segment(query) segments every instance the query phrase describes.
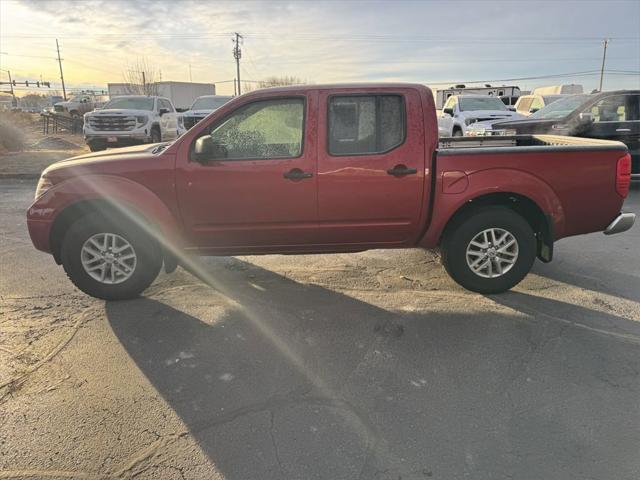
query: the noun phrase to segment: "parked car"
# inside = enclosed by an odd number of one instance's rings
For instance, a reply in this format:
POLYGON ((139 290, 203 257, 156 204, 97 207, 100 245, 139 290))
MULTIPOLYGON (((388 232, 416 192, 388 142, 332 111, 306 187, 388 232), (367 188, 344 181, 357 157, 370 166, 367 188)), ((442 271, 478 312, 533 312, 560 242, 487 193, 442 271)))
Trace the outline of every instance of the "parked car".
POLYGON ((489 124, 480 124, 472 126, 471 131, 479 135, 522 134, 541 134, 570 135, 589 138, 620 141, 628 147, 632 158, 634 177, 640 178, 640 90, 620 90, 593 94, 571 95, 547 106, 523 120, 507 121, 500 121, 489 124))
POLYGON ((185 129, 190 129, 191 127, 211 113, 215 111, 233 98, 232 96, 211 95, 199 96, 195 101, 194 101, 189 110, 182 113, 183 122, 185 129))
POLYGON ((517 102, 515 104, 515 111, 524 116, 528 116, 536 112, 546 106, 556 101, 566 97, 568 95, 538 95, 533 94, 529 95, 524 95, 518 98, 517 102))
POLYGON ((111 147, 116 147, 146 143, 157 143, 178 138, 184 129, 179 123, 179 118, 173 105, 169 99, 161 97, 137 95, 139 96, 123 96, 117 97, 108 102, 102 109, 85 114, 83 130, 85 140, 92 151, 99 151, 111 147))
POLYGON ((444 137, 459 136, 465 135, 468 126, 476 122, 509 118, 525 118, 520 115, 510 110, 499 98, 495 97, 480 95, 455 95, 450 97, 445 104, 442 113, 438 119, 439 135, 444 137))
POLYGON ((75 118, 81 118, 84 114, 93 110, 98 106, 94 95, 86 93, 80 93, 72 96, 66 101, 55 103, 54 110, 57 113, 67 114, 75 118))
POLYGON ((34 201, 27 214, 29 232, 36 249, 51 253, 79 289, 102 299, 122 299, 136 296, 151 284, 163 264, 168 273, 180 262, 199 269, 185 252, 207 255, 281 254, 353 252, 376 248, 441 248, 443 265, 456 282, 468 289, 483 293, 498 293, 513 287, 527 275, 536 257, 551 262, 556 239, 598 231, 612 234, 630 229, 636 215, 620 212, 629 189, 630 157, 623 143, 554 136, 535 136, 443 139, 439 146, 434 99, 428 87, 410 84, 333 85, 294 86, 259 90, 235 98, 171 144, 132 147, 115 152, 88 154, 48 166, 39 180, 34 201))

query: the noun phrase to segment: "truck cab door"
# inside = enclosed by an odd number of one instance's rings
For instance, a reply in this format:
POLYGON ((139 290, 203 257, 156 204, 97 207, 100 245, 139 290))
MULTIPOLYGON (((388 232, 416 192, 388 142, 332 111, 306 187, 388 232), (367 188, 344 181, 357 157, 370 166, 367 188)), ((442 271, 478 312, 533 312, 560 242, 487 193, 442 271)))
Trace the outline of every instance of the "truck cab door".
POLYGON ((287 252, 314 243, 317 224, 317 145, 316 141, 317 109, 317 92, 298 93, 292 92, 284 96, 276 94, 247 99, 232 111, 200 122, 191 129, 179 148, 176 175, 177 196, 184 226, 193 244, 200 249, 214 253, 282 251, 287 252), (205 155, 195 153, 198 137, 209 145, 205 155))
POLYGON ((346 88, 344 92, 320 93, 318 173, 318 238, 325 244, 395 246, 410 243, 419 234, 421 215, 427 205, 424 198, 426 170, 425 126, 420 94, 412 89, 359 91, 352 93, 346 88))
POLYGON ((592 138, 615 140, 626 144, 632 157, 632 171, 636 174, 640 173, 640 94, 619 94, 606 97, 600 100, 586 112, 591 114, 592 122, 581 136, 592 138))

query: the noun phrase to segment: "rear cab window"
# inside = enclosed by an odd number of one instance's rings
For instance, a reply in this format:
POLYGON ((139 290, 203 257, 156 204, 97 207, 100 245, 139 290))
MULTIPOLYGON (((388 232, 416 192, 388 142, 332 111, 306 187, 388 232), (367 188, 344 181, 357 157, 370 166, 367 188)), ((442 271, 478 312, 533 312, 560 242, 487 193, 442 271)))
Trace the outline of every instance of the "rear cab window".
POLYGON ((327 141, 328 153, 333 156, 368 155, 380 154, 388 152, 403 144, 406 136, 406 109, 403 95, 391 94, 359 95, 336 95, 329 97, 328 108, 328 137, 327 141))

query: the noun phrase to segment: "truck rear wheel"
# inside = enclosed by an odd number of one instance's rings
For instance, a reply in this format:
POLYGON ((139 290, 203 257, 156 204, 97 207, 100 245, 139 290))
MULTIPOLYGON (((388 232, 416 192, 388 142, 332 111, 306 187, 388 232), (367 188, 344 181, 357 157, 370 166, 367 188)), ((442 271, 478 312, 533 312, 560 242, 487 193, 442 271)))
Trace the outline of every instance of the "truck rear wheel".
POLYGON ((91 296, 107 300, 122 300, 136 297, 150 285, 158 275, 162 262, 161 250, 156 243, 140 228, 128 221, 113 222, 97 216, 85 216, 73 224, 65 235, 62 245, 61 256, 63 266, 70 280, 81 290, 91 296))
POLYGON ((485 294, 500 293, 508 290, 515 286, 529 273, 536 256, 536 239, 532 228, 524 218, 509 208, 500 206, 488 206, 468 212, 453 220, 446 230, 442 244, 442 261, 449 275, 459 284, 468 290, 485 294))

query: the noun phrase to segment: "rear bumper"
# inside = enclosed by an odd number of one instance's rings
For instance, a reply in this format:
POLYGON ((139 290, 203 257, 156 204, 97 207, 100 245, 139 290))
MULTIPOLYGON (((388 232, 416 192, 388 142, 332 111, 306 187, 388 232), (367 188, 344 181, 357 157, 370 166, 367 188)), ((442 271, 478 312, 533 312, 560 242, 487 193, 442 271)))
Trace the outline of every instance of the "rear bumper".
POLYGON ((609 235, 621 233, 630 229, 633 225, 635 221, 636 215, 633 213, 620 213, 609 225, 604 231, 604 234, 609 235))

